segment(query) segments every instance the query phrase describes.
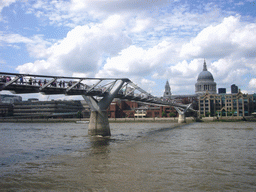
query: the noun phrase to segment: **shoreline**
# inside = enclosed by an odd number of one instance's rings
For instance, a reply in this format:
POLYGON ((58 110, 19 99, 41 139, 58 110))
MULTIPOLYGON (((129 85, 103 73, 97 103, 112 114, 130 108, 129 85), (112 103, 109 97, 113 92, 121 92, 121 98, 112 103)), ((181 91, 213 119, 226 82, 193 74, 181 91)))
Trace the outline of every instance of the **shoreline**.
MULTIPOLYGON (((68 123, 68 122, 72 123, 77 123, 82 122, 89 123, 90 118, 57 118, 55 119, 51 118, 47 119, 29 118, 24 119, 14 118, 0 118, 0 122, 3 123, 68 123)), ((140 123, 145 123, 143 122, 152 123, 177 123, 178 121, 178 117, 172 117, 168 118, 164 117, 166 118, 109 118, 109 123, 135 123, 133 122, 140 123)), ((214 117, 204 117, 197 121, 192 117, 186 117, 186 123, 199 122, 229 122, 252 121, 252 122, 256 121, 256 117, 251 116, 248 116, 244 117, 218 117, 220 118, 214 117)))

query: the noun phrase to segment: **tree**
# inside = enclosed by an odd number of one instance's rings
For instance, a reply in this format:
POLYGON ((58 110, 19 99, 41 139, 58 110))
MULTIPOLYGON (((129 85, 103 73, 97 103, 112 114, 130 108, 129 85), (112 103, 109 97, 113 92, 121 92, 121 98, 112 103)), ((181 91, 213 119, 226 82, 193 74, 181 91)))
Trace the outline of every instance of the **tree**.
POLYGON ((173 112, 170 112, 169 115, 169 117, 175 117, 177 115, 173 112))
POLYGON ((162 117, 167 117, 167 115, 165 111, 162 111, 162 117))
POLYGON ((83 112, 79 111, 77 113, 77 118, 81 118, 80 119, 82 118, 82 113, 83 112))

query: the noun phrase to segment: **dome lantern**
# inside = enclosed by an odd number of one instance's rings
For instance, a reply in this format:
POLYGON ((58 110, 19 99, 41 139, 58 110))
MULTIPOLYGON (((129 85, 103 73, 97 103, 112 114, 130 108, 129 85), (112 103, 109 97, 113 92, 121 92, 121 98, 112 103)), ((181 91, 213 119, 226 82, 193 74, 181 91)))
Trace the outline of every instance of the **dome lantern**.
POLYGON ((204 60, 203 71, 207 71, 207 67, 205 59, 204 60))

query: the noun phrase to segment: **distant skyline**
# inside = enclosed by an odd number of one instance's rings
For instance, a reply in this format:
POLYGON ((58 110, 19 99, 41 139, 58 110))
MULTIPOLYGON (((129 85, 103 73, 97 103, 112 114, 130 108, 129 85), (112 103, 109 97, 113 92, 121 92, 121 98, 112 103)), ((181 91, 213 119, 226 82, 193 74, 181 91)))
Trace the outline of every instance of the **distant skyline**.
MULTIPOLYGON (((201 1, 197 0, 186 1, 182 0, 121 0, 115 1, 107 0, 5 0, 0 2, 0 71, 4 72, 81 77, 119 77, 128 78, 150 93, 156 96, 163 96, 166 80, 168 80, 170 85, 172 94, 194 94, 196 81, 199 74, 203 69, 204 58, 207 64, 207 68, 212 74, 218 88, 227 88, 227 93, 231 93, 230 86, 235 83, 243 93, 256 93, 256 5, 254 0, 201 1)), ((43 100, 49 97, 37 94, 27 97, 37 97, 43 100)), ((65 96, 56 96, 63 99, 65 96)))

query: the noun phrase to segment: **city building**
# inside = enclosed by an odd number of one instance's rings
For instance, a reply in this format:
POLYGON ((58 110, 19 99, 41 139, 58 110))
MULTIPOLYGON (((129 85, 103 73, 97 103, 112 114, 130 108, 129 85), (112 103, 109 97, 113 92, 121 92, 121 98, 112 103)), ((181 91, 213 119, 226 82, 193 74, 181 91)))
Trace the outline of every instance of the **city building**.
POLYGON ((16 102, 17 104, 17 102, 21 102, 22 101, 22 97, 21 96, 13 95, 4 94, 0 94, 0 103, 7 103, 12 104, 16 102))
POLYGON ((226 88, 219 88, 218 90, 218 94, 226 94, 226 88))
POLYGON ((238 93, 234 94, 211 94, 207 93, 199 96, 199 114, 202 116, 249 116, 254 112, 256 112, 256 94, 244 94, 239 91, 238 93))
POLYGON ((202 95, 208 92, 208 93, 212 94, 216 94, 216 83, 214 81, 213 75, 207 70, 207 66, 205 61, 204 59, 203 70, 199 75, 197 79, 197 83, 195 85, 195 93, 198 95, 202 95))
POLYGON ((13 114, 13 103, 17 102, 21 102, 22 101, 22 97, 20 96, 4 94, 0 94, 0 117, 5 117, 14 115, 13 114))
POLYGON ((154 106, 142 104, 134 101, 130 101, 124 100, 116 99, 112 102, 107 111, 108 111, 108 117, 111 118, 125 118, 123 117, 132 118, 155 117, 174 117, 178 116, 176 111, 173 107, 167 106, 154 106))
POLYGON ((234 84, 232 84, 231 87, 231 94, 235 94, 238 93, 238 86, 237 86, 234 84))
POLYGON ((13 105, 9 103, 0 103, 0 117, 3 117, 12 116, 13 112, 13 105))
POLYGON ((55 118, 60 117, 69 117, 71 118, 80 116, 80 115, 84 117, 89 117, 90 112, 88 112, 88 107, 84 107, 81 101, 74 101, 70 100, 66 101, 59 101, 61 100, 55 101, 56 100, 49 101, 45 101, 29 100, 31 101, 26 101, 15 103, 13 105, 13 116, 16 117, 27 117, 46 118, 51 117, 55 118))

